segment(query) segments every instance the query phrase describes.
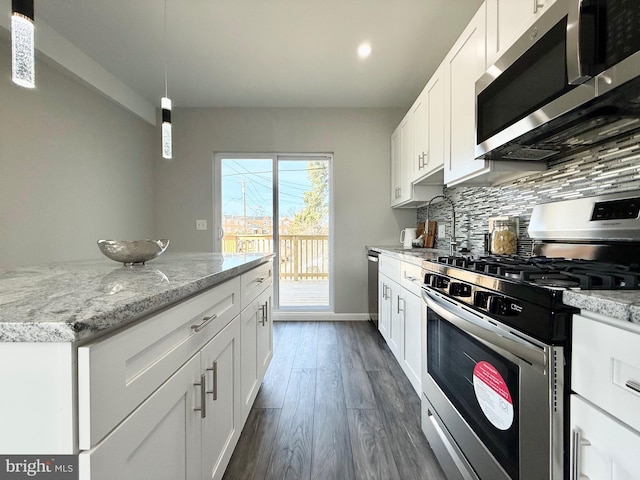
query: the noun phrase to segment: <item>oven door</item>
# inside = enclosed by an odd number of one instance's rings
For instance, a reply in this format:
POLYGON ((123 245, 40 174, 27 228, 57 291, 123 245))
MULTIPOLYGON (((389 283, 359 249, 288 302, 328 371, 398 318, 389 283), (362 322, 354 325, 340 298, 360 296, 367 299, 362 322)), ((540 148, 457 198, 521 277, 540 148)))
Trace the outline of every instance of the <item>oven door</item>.
POLYGON ((532 480, 561 479, 563 474, 562 379, 562 366, 556 369, 554 363, 562 353, 561 348, 546 346, 454 301, 426 286, 422 293, 427 305, 427 371, 423 390, 427 401, 427 423, 433 423, 429 442, 442 442, 451 456, 460 473, 459 478, 532 480), (561 396, 559 401, 555 396, 559 391, 561 396))

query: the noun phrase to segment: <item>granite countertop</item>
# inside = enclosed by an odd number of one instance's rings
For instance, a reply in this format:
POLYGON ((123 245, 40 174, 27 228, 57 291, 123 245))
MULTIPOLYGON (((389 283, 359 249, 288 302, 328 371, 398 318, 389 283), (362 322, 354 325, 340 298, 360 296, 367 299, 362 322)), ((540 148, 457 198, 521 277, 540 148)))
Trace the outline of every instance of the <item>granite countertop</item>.
MULTIPOLYGON (((576 290, 568 289, 563 292, 563 302, 567 305, 599 314, 619 321, 640 323, 640 290, 576 290)), ((367 248, 399 258, 404 261, 420 264, 424 260, 428 260, 449 254, 448 250, 414 248, 408 249, 392 246, 367 246, 367 248)))
POLYGON ((424 248, 406 248, 391 246, 365 246, 366 250, 372 250, 389 255, 410 263, 421 265, 422 261, 436 259, 440 256, 450 255, 449 250, 424 248))
POLYGON ((584 310, 596 313, 619 321, 640 323, 640 290, 617 290, 613 291, 607 290, 565 290, 563 293, 563 302, 568 305, 584 310))
POLYGON ((46 264, 12 269, 0 269, 0 342, 73 342, 84 341, 125 325, 157 310, 247 271, 271 259, 273 254, 167 253, 139 267, 125 267, 107 259, 46 264))

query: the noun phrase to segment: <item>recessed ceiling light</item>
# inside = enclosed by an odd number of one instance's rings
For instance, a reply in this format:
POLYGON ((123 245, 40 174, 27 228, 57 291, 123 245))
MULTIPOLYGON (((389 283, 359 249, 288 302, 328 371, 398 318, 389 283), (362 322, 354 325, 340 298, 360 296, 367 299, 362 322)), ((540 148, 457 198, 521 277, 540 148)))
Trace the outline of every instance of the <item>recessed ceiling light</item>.
POLYGON ((364 43, 360 44, 357 50, 358 56, 363 59, 368 57, 371 53, 372 49, 370 44, 368 43, 364 43))

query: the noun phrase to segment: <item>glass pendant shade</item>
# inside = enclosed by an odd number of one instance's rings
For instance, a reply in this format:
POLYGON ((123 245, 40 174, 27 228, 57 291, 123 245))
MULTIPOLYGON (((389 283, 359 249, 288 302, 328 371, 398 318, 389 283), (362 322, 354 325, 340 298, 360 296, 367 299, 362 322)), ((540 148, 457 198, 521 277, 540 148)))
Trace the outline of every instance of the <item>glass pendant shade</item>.
POLYGON ((12 81, 18 85, 27 88, 35 88, 35 66, 34 43, 34 22, 33 24, 34 13, 33 0, 12 0, 11 37, 12 35, 12 81))
POLYGON ((172 159, 172 137, 171 114, 171 100, 164 96, 161 100, 162 120, 162 126, 161 130, 162 136, 162 155, 164 159, 172 159))

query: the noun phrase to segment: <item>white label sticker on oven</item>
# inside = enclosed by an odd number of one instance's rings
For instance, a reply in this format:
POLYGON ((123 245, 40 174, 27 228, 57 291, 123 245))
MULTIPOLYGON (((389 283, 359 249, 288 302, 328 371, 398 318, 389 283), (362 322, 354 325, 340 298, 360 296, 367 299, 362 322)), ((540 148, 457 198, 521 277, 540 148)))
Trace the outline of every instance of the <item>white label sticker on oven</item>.
POLYGON ((473 373, 473 382, 475 394, 482 411, 488 420, 497 428, 501 430, 506 430, 511 427, 514 417, 514 411, 512 399, 506 383, 503 378, 494 366, 485 361, 480 361, 475 365, 473 373))

